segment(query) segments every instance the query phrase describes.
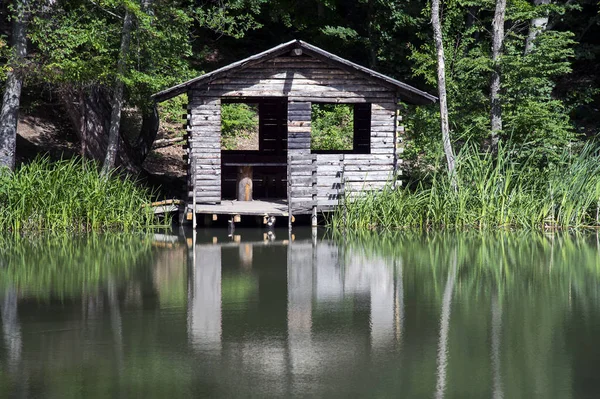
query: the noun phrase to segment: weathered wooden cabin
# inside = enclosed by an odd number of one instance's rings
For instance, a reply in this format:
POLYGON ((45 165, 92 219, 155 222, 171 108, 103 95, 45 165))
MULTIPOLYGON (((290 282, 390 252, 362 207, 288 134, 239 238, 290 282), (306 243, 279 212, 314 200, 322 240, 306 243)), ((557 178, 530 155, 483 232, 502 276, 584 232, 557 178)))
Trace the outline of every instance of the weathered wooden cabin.
POLYGON ((160 102, 184 93, 188 95, 186 123, 189 157, 188 183, 189 189, 188 209, 194 215, 258 215, 267 217, 288 216, 291 224, 292 215, 311 214, 315 223, 317 212, 331 211, 343 197, 373 190, 380 190, 388 183, 394 184, 399 172, 403 128, 398 103, 425 104, 436 101, 436 97, 396 80, 351 62, 300 40, 293 40, 155 94, 155 101, 160 102), (353 148, 340 151, 325 151, 311 150, 311 105, 316 104, 349 104, 353 109, 353 148), (221 149, 221 108, 224 103, 252 103, 258 110, 258 149, 249 151, 221 149))

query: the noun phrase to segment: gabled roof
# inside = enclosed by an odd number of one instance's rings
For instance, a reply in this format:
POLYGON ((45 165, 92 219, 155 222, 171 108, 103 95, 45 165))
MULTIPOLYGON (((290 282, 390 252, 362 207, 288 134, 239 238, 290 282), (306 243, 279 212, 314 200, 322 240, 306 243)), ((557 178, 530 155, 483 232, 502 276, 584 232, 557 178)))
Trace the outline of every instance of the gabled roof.
POLYGON ((367 78, 396 90, 399 94, 402 100, 414 104, 428 104, 437 101, 437 97, 417 89, 407 84, 347 60, 300 40, 292 40, 265 51, 228 65, 157 93, 152 96, 155 101, 161 102, 186 92, 191 85, 199 83, 208 83, 213 80, 227 75, 228 72, 234 70, 240 70, 252 65, 265 61, 283 54, 297 48, 303 49, 303 53, 314 57, 339 68, 363 75, 367 78))

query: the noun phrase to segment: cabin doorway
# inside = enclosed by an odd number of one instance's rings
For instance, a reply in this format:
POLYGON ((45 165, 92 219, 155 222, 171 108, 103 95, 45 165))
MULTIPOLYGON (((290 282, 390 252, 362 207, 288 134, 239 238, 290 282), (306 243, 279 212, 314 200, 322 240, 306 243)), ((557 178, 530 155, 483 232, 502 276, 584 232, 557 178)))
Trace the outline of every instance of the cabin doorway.
POLYGON ((223 200, 239 199, 239 182, 242 175, 252 180, 251 198, 275 200, 287 198, 287 97, 252 97, 252 98, 221 99, 221 129, 222 133, 221 160, 222 179, 221 186, 223 200))

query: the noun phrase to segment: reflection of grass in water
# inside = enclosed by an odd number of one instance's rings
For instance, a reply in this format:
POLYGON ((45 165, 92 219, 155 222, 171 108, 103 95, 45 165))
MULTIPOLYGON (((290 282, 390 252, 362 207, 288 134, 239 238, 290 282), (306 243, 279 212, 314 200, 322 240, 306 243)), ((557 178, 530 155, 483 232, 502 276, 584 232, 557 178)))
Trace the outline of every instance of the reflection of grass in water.
POLYGON ((105 282, 108 277, 120 278, 126 276, 137 266, 148 262, 152 258, 151 245, 151 237, 143 235, 109 234, 80 236, 64 235, 55 235, 23 238, 19 236, 0 237, 0 289, 11 287, 23 293, 38 297, 47 297, 52 294, 62 296, 75 296, 84 291, 93 289, 105 282))
MULTIPOLYGON (((499 373, 504 382, 504 397, 560 397, 572 387, 571 365, 575 354, 568 344, 578 345, 579 339, 590 340, 587 330, 595 331, 591 325, 597 321, 600 301, 600 246, 594 234, 580 235, 561 234, 550 236, 541 234, 509 233, 410 234, 400 232, 391 234, 368 233, 347 238, 345 261, 362 256, 375 262, 383 260, 397 274, 401 265, 403 296, 409 321, 433 311, 439 315, 430 317, 439 321, 444 298, 444 290, 452 265, 452 253, 457 252, 457 272, 454 284, 448 346, 450 363, 447 369, 451 385, 465 387, 464 397, 487 391, 491 385, 490 340, 493 322, 492 308, 500 309, 499 373)), ((422 356, 411 360, 411 370, 434 370, 436 363, 435 345, 421 347, 422 356)), ((433 323, 431 333, 423 332, 433 341, 439 339, 433 323)), ((424 377, 416 373, 406 378, 423 381, 424 377)), ((578 354, 578 361, 589 360, 589 355, 578 354)), ((419 386, 430 387, 435 383, 431 380, 419 386)), ((404 327, 410 332, 411 322, 404 327)), ((430 395, 427 389, 419 394, 430 395)))
POLYGON ((154 285, 158 291, 160 304, 162 308, 171 307, 181 307, 185 306, 187 298, 187 247, 176 245, 167 249, 162 248, 158 253, 154 259, 153 274, 154 285))
POLYGON ((551 236, 533 233, 500 232, 483 234, 476 232, 467 233, 415 234, 398 232, 387 234, 366 233, 347 239, 352 252, 358 251, 368 256, 384 256, 402 260, 402 264, 409 265, 423 281, 432 281, 433 294, 439 297, 450 266, 450 256, 453 249, 457 248, 458 266, 456 293, 467 296, 487 294, 490 289, 497 290, 500 295, 526 295, 530 293, 568 296, 571 289, 600 299, 600 294, 595 287, 600 275, 600 246, 595 235, 587 234, 558 234, 551 236))

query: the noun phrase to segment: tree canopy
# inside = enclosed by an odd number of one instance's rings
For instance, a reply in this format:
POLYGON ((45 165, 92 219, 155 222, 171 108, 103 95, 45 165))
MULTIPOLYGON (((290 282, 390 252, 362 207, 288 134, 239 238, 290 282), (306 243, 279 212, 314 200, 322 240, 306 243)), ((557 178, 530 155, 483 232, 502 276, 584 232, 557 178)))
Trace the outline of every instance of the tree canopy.
MULTIPOLYGON (((30 91, 54 94, 59 106, 66 108, 82 141, 90 135, 89 127, 77 126, 77 120, 94 111, 101 126, 111 117, 106 105, 112 101, 115 80, 123 80, 125 106, 139 109, 146 117, 152 114, 151 94, 172 85, 291 39, 301 39, 430 92, 436 92, 436 56, 430 20, 430 2, 425 0, 394 1, 388 0, 311 0, 300 2, 285 0, 29 0, 31 19, 27 30, 28 46, 24 85, 30 91), (121 77, 117 68, 125 13, 131 13, 133 22, 129 49, 121 77), (75 109, 74 104, 89 104, 86 109, 75 109)), ((490 135, 490 80, 496 67, 501 75, 499 95, 503 121, 499 140, 518 147, 523 156, 534 157, 541 166, 554 162, 566 147, 598 136, 600 88, 600 14, 597 0, 507 0, 504 39, 501 57, 494 64, 492 54, 493 21, 496 0, 441 1, 441 19, 445 52, 449 116, 453 142, 459 147, 466 142, 483 143, 490 135)), ((438 108, 431 107, 407 107, 407 132, 410 139, 405 156, 416 165, 440 166, 443 159, 438 108)), ((15 14, 16 1, 0 4, 0 82, 5 82, 10 71, 11 27, 15 14)), ((124 147, 140 145, 144 132, 124 133, 124 147)), ((99 128, 92 132, 100 143, 109 130, 99 128)))

